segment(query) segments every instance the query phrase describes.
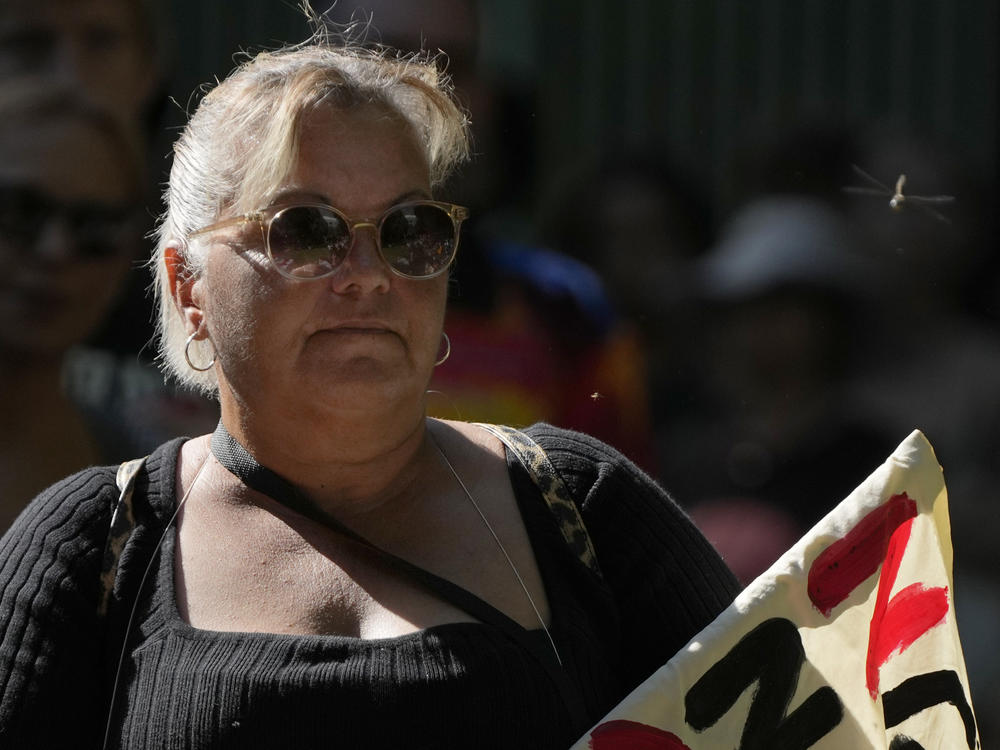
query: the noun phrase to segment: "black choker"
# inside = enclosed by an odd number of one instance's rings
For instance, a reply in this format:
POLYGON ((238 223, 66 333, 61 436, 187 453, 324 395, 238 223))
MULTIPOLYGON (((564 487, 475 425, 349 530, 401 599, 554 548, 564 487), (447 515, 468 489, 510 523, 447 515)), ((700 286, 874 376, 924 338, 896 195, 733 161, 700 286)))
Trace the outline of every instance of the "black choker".
POLYGON ((269 497, 286 507, 307 518, 356 540, 360 540, 359 536, 345 527, 338 521, 311 502, 289 482, 275 472, 259 463, 228 431, 221 419, 211 439, 211 451, 220 464, 252 489, 269 497))

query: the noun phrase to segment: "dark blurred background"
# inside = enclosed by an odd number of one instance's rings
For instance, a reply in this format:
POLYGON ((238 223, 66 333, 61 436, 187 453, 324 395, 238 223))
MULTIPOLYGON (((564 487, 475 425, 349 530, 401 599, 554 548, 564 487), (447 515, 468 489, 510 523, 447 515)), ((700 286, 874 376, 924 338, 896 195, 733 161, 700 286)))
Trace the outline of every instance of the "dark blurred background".
MULTIPOLYGON (((481 71, 523 94, 531 122, 521 124, 533 153, 521 166, 530 171, 525 209, 532 209, 551 181, 582 160, 627 147, 656 147, 678 156, 708 181, 721 211, 738 197, 738 185, 733 184, 732 162, 752 137, 805 121, 841 124, 867 132, 877 127, 904 137, 924 137, 985 179, 993 179, 996 155, 997 3, 987 0, 951 4, 932 0, 841 1, 719 0, 688 2, 661 0, 480 0, 481 36, 478 63, 481 71)), ((166 42, 171 66, 170 94, 183 106, 197 86, 229 71, 236 50, 266 47, 302 38, 307 29, 293 3, 280 0, 246 0, 237 7, 220 2, 173 0, 166 42)), ((180 123, 181 113, 174 111, 170 120, 180 123)))

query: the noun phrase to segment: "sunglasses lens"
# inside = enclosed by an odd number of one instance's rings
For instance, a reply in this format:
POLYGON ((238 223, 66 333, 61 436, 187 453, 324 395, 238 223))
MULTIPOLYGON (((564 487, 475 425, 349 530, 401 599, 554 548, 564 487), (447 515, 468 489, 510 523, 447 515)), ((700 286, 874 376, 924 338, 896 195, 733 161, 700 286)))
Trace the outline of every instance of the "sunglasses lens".
POLYGON ((350 230, 344 218, 328 208, 312 206, 295 206, 281 211, 272 218, 268 234, 268 246, 273 261, 280 272, 293 278, 314 278, 330 274, 343 261, 350 249, 350 230))
POLYGON ((134 248, 133 242, 138 242, 138 231, 133 207, 116 207, 88 203, 64 204, 29 187, 6 186, 0 188, 0 240, 10 245, 18 245, 25 253, 34 250, 47 228, 57 221, 63 229, 62 241, 70 243, 76 258, 97 259, 123 254, 134 248))
POLYGON ((44 199, 32 190, 13 187, 2 187, 0 191, 0 231, 3 235, 2 239, 6 242, 27 247, 33 246, 49 217, 51 209, 44 199))
POLYGON ((447 211, 441 207, 430 204, 402 205, 389 212, 382 221, 380 238, 382 253, 387 263, 399 274, 413 278, 430 278, 445 271, 454 257, 458 238, 455 225, 447 211))
POLYGON ((140 236, 135 228, 135 220, 124 211, 120 211, 98 208, 91 208, 69 213, 67 217, 73 232, 78 251, 82 256, 95 259, 113 256, 127 252, 132 242, 138 242, 140 236))

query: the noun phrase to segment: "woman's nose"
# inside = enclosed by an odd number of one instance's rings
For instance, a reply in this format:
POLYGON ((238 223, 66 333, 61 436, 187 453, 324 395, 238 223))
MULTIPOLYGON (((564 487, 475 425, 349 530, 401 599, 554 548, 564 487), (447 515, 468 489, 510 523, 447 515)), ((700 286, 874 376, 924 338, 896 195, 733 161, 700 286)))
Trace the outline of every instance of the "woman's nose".
POLYGON ((365 222, 355 225, 353 243, 343 263, 332 276, 334 291, 342 294, 359 293, 383 293, 389 290, 392 272, 383 260, 378 250, 376 236, 377 226, 371 223, 365 222))
POLYGON ((73 230, 64 217, 51 216, 39 228, 32 255, 39 260, 49 263, 62 263, 72 259, 76 252, 77 246, 77 239, 73 230))

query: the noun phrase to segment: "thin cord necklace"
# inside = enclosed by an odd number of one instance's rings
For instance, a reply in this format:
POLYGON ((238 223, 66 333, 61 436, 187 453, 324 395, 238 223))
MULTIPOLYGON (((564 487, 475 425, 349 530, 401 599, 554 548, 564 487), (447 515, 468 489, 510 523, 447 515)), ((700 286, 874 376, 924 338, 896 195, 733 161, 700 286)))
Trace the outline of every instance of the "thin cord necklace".
POLYGON ((559 652, 549 630, 546 626, 543 618, 515 564, 484 513, 433 434, 427 429, 427 434, 431 442, 487 529, 506 560, 538 620, 540 625, 550 644, 559 665, 563 665, 559 652))

